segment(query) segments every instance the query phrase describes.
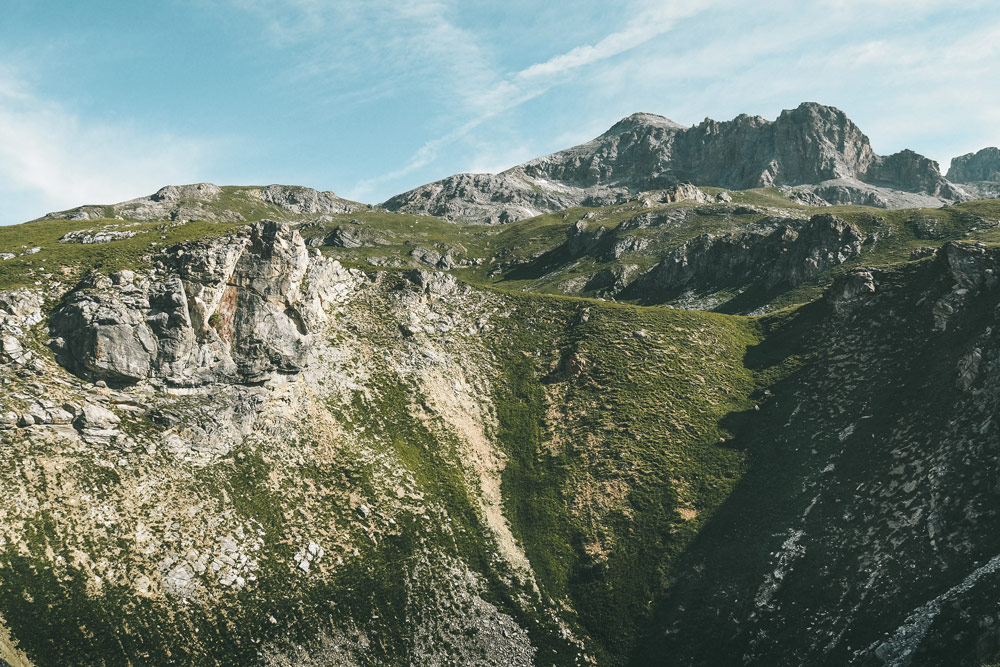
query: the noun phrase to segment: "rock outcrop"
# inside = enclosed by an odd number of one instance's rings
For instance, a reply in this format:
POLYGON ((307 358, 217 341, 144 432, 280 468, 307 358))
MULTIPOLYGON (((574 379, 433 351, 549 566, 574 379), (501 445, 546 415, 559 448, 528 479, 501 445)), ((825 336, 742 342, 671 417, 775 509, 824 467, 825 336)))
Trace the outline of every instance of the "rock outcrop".
POLYGON ((753 425, 732 443, 755 453, 749 472, 673 579, 678 583, 661 608, 660 623, 635 665, 669 655, 675 663, 696 666, 731 664, 733 655, 746 665, 859 665, 863 666, 974 665, 991 664, 1000 650, 996 601, 1000 592, 1000 517, 996 510, 997 411, 1000 394, 1000 330, 994 324, 1000 300, 1000 258, 994 250, 970 244, 950 244, 932 260, 892 268, 855 270, 837 280, 821 302, 798 311, 777 337, 757 351, 759 361, 801 353, 794 373, 767 389, 749 419, 753 425))
POLYGON ((957 183, 971 196, 978 198, 995 198, 1000 197, 1000 149, 993 147, 988 147, 976 152, 954 158, 948 172, 948 178, 957 183))
MULTIPOLYGON (((996 512, 1000 366, 1000 252, 985 243, 945 242, 987 221, 962 209, 883 216, 855 211, 845 218, 727 202, 705 203, 689 188, 696 206, 616 207, 547 226, 544 254, 530 238, 525 284, 559 271, 592 293, 668 302, 762 296, 833 281, 820 300, 762 319, 480 289, 433 268, 451 261, 450 244, 408 238, 401 251, 428 268, 349 270, 322 256, 286 224, 264 220, 224 237, 187 241, 112 272, 49 271, 25 287, 0 293, 0 664, 435 665, 634 664, 757 665, 980 665, 1000 654, 1000 515, 996 512), (893 266, 847 268, 878 248, 894 232, 893 266), (942 244, 917 247, 903 262, 914 236, 942 244)), ((362 225, 344 224, 337 238, 375 242, 362 225)), ((335 232, 315 223, 308 233, 335 232)))
POLYGON ((626 296, 648 303, 660 303, 672 300, 685 293, 704 294, 726 289, 741 291, 757 288, 767 291, 797 286, 836 266, 860 255, 864 237, 856 227, 832 215, 813 215, 809 220, 765 218, 739 231, 720 235, 707 234, 699 236, 679 246, 650 270, 639 276, 626 292, 626 296))
MULTIPOLYGON (((938 206, 966 196, 942 177, 936 163, 909 150, 883 157, 874 152, 866 135, 838 109, 806 102, 795 109, 783 111, 774 122, 744 114, 724 123, 709 119, 689 128, 652 114, 634 114, 617 123, 604 134, 587 143, 514 167, 499 174, 460 174, 393 197, 381 205, 388 210, 430 214, 451 220, 489 224, 503 223, 575 205, 601 205, 618 202, 645 190, 658 190, 684 182, 739 190, 758 187, 816 185, 832 182, 849 183, 858 189, 879 188, 899 193, 891 196, 868 197, 872 205, 891 207, 916 205, 911 193, 938 206)), ((839 190, 836 203, 842 203, 847 196, 839 190)), ((824 200, 824 189, 815 191, 824 200)))
POLYGON ((0 362, 5 361, 23 365, 31 361, 35 355, 27 346, 29 331, 43 320, 43 299, 37 292, 23 288, 14 290, 0 291, 0 362))
POLYGON ((253 223, 240 235, 173 248, 156 259, 156 270, 148 276, 123 271, 108 277, 95 272, 83 280, 51 317, 50 327, 54 348, 65 366, 85 378, 120 384, 155 378, 172 386, 196 386, 226 379, 255 383, 275 373, 293 373, 301 369, 309 357, 313 335, 324 321, 326 304, 349 287, 352 279, 337 263, 308 250, 298 233, 276 222, 253 223))

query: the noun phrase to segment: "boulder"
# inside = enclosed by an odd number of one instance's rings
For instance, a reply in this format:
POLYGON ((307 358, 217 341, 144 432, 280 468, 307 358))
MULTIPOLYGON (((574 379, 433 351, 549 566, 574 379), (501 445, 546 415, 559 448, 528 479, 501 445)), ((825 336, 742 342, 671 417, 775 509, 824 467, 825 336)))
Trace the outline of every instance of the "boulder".
POLYGON ((98 405, 88 403, 81 408, 80 413, 72 424, 79 430, 93 429, 100 430, 108 430, 116 428, 120 422, 120 418, 114 413, 108 409, 98 405))
POLYGON ((877 286, 874 276, 870 270, 860 269, 848 273, 837 278, 824 294, 825 301, 839 314, 845 314, 866 301, 869 296, 875 294, 877 286))

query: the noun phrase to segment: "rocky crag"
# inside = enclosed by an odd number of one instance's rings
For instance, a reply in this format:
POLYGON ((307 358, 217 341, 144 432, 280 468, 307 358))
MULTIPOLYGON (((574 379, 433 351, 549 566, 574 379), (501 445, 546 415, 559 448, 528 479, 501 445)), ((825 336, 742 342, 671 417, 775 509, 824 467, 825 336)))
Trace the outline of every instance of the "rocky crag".
POLYGON ((0 291, 3 354, 0 360, 0 475, 7 493, 0 505, 0 655, 11 664, 459 664, 615 663, 626 660, 645 616, 660 573, 692 535, 739 473, 740 455, 720 450, 721 417, 744 402, 752 383, 740 360, 755 333, 744 321, 664 310, 624 310, 500 294, 463 285, 441 272, 361 272, 324 257, 284 224, 264 221, 226 236, 174 245, 125 271, 89 271, 78 281, 0 291), (711 466, 717 485, 687 487, 700 466, 711 466), (593 406, 599 396, 634 408, 633 417, 593 406), (667 466, 679 477, 666 491, 660 473, 667 466), (684 415, 695 420, 682 432, 670 426, 684 415), (677 380, 695 375, 704 378, 704 389, 677 380), (631 334, 612 346, 605 340, 623 330, 631 334), (636 435, 656 446, 635 450, 636 435))
MULTIPOLYGON (((895 266, 844 270, 817 302, 761 319, 503 293, 460 283, 444 272, 345 269, 284 223, 262 220, 225 235, 171 245, 124 270, 88 270, 78 279, 0 290, 0 474, 7 492, 0 502, 0 656, 11 665, 180 664, 662 664, 666 654, 686 664, 745 664, 976 665, 1000 652, 995 493, 988 462, 995 456, 996 337, 990 320, 1000 304, 1000 260, 986 244, 945 242, 895 266)), ((739 291, 805 280, 857 258, 880 238, 835 215, 765 218, 720 235, 695 235, 644 274, 649 291, 715 289, 722 275, 739 291)), ((557 253, 566 258, 613 254, 626 236, 586 222, 569 225, 557 253)), ((674 220, 673 203, 659 213, 622 212, 634 232, 674 220)))
POLYGON ((744 114, 724 123, 708 119, 694 127, 685 127, 657 115, 641 113, 627 117, 590 142, 515 167, 499 174, 459 174, 392 197, 380 206, 392 211, 420 213, 452 220, 489 224, 505 223, 576 205, 592 206, 620 203, 642 191, 657 190, 683 182, 737 190, 785 185, 807 204, 817 200, 835 204, 857 204, 887 208, 937 206, 967 197, 964 192, 943 178, 936 163, 908 149, 886 157, 875 154, 866 135, 839 109, 807 102, 795 109, 785 111, 774 121, 744 114))
MULTIPOLYGON (((262 220, 229 235, 176 244, 123 271, 88 270, 79 280, 0 290, 0 477, 7 492, 0 502, 0 656, 11 665, 188 664, 664 664, 663 655, 686 664, 739 664, 979 665, 999 652, 996 482, 992 477, 999 346, 991 319, 1000 305, 1000 258, 985 244, 947 242, 917 259, 887 268, 857 268, 840 274, 819 301, 761 319, 503 293, 460 283, 444 272, 345 269, 283 223, 262 220)), ((697 236, 647 273, 683 290, 708 279, 714 261, 738 287, 802 279, 857 254, 868 240, 860 228, 830 214, 760 221, 728 236, 697 236)), ((614 250, 611 232, 574 224, 560 251, 576 255, 614 250)))
POLYGON ((988 147, 976 152, 953 158, 948 174, 949 180, 959 184, 971 195, 977 197, 1000 197, 1000 149, 993 147, 988 147))

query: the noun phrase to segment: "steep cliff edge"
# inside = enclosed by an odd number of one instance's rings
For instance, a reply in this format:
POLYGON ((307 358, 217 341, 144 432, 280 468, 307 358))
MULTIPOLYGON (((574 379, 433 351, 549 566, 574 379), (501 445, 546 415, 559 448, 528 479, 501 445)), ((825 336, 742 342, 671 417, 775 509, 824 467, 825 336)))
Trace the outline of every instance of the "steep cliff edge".
POLYGON ((953 159, 947 175, 948 179, 956 183, 968 183, 980 181, 1000 181, 1000 149, 993 147, 987 147, 975 153, 969 153, 953 159))

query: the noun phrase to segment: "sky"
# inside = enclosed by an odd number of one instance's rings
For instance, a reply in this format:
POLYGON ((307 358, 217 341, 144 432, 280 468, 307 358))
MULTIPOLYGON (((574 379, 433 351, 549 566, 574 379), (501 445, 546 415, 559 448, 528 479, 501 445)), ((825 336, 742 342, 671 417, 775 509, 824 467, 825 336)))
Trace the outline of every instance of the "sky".
POLYGON ((1000 4, 992 0, 774 0, 763 4, 737 0, 582 0, 561 5, 522 0, 163 0, 4 0, 0 12, 0 225, 21 222, 76 205, 111 203, 149 194, 164 185, 207 181, 222 185, 283 183, 309 186, 370 204, 459 171, 495 172, 596 137, 625 115, 640 111, 660 114, 685 125, 747 113, 772 118, 806 100, 840 107, 863 129, 879 154, 910 148, 947 165, 952 157, 1000 143, 1000 4))

